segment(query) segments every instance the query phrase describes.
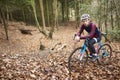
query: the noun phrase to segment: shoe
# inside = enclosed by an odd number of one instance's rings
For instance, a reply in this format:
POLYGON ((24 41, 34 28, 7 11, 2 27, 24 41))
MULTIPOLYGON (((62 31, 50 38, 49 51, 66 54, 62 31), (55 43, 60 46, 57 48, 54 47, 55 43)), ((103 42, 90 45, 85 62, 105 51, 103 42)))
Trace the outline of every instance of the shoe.
POLYGON ((90 54, 89 53, 88 58, 92 58, 92 55, 90 54))
POLYGON ((93 62, 97 60, 99 58, 97 54, 92 54, 92 60, 93 62))

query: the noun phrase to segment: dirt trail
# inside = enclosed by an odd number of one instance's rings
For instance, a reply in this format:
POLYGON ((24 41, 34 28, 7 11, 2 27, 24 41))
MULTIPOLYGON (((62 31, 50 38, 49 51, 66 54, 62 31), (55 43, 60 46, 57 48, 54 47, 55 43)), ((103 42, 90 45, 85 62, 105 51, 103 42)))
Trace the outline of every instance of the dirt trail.
POLYGON ((20 23, 14 22, 10 22, 9 25, 8 29, 9 37, 9 41, 8 41, 4 38, 6 37, 5 35, 3 26, 1 24, 0 33, 0 52, 3 53, 10 53, 8 54, 13 53, 11 54, 16 53, 24 52, 22 53, 24 53, 35 50, 38 50, 40 46, 40 40, 43 44, 44 46, 45 44, 46 49, 48 49, 52 47, 55 43, 60 42, 63 44, 68 44, 69 46, 70 42, 72 42, 73 35, 75 32, 75 31, 74 27, 65 27, 65 28, 61 26, 59 30, 54 33, 53 37, 54 39, 52 40, 44 38, 45 37, 41 34, 39 32, 36 27, 32 26, 27 26, 23 23, 22 22, 20 23), (28 35, 20 34, 22 33, 18 30, 22 28, 25 29, 37 30, 36 31, 32 31, 32 35, 28 35))

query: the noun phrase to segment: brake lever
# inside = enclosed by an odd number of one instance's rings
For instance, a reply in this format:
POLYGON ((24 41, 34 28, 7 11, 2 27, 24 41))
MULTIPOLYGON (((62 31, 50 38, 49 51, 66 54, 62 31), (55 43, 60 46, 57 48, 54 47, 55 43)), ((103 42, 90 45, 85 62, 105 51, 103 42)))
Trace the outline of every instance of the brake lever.
POLYGON ((78 34, 74 34, 73 40, 75 40, 75 38, 77 35, 78 34))

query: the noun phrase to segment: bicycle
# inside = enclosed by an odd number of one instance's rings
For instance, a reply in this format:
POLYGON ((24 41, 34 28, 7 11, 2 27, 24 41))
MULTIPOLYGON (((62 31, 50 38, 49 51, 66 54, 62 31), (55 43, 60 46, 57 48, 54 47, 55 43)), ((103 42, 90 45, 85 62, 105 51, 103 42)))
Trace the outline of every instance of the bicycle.
MULTIPOLYGON (((88 60, 88 58, 92 59, 93 58, 89 56, 87 48, 88 48, 88 39, 86 39, 82 47, 79 47, 75 49, 71 52, 69 57, 68 60, 68 67, 70 71, 77 69, 76 66, 79 66, 78 68, 80 68, 80 65, 82 67, 84 67, 86 64, 88 60)), ((95 46, 96 52, 98 54, 98 58, 95 60, 99 63, 98 64, 104 65, 102 64, 106 64, 110 61, 112 54, 112 49, 110 45, 108 43, 104 44, 104 43, 100 41, 101 42, 97 42, 97 46, 95 46)), ((105 39, 107 39, 105 35, 106 34, 102 33, 102 37, 105 37, 105 39)))

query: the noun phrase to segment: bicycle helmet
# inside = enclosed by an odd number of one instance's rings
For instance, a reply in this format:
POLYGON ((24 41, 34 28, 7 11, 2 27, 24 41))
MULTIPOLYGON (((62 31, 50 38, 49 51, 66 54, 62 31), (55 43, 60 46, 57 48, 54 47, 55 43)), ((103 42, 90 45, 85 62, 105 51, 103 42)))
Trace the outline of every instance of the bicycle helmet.
POLYGON ((81 16, 81 20, 85 20, 90 18, 90 15, 88 14, 84 14, 81 16))

